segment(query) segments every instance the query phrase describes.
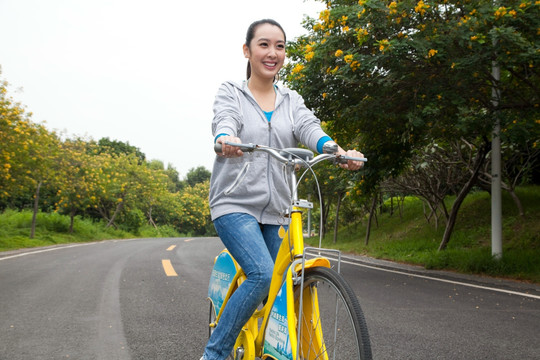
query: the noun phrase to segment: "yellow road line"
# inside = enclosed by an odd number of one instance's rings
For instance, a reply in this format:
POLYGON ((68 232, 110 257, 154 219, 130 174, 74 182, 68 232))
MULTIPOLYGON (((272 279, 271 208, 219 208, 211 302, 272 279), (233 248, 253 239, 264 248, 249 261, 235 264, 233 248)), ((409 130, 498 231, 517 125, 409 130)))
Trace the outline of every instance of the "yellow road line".
POLYGON ((195 240, 192 238, 188 238, 190 239, 185 239, 184 242, 189 242, 195 240))
POLYGON ((168 249, 167 247, 167 251, 171 251, 177 246, 175 245, 171 245, 168 249))
POLYGON ((163 259, 162 262, 163 267, 165 272, 167 276, 178 276, 173 267, 170 260, 166 259, 163 259))

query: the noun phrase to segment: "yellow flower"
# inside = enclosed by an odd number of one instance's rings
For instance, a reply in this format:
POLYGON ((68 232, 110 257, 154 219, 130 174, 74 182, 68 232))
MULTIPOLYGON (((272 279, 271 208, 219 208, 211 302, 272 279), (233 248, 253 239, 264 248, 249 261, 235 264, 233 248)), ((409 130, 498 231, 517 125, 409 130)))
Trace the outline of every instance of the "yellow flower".
POLYGON ((389 40, 385 39, 384 40, 380 40, 378 43, 379 45, 379 49, 382 53, 383 52, 387 51, 390 47, 390 45, 389 40))
POLYGON ((315 54, 312 50, 311 52, 306 53, 305 58, 306 61, 308 61, 312 60, 315 54))
POLYGON ((499 7, 495 12, 494 14, 496 19, 498 19, 506 15, 507 13, 507 8, 505 7, 499 7))
POLYGON ((428 58, 430 58, 434 56, 434 55, 438 53, 438 50, 432 49, 430 49, 428 53, 428 58))
POLYGON ((297 74, 299 73, 304 69, 304 65, 302 64, 296 64, 294 68, 293 67, 292 72, 293 74, 297 74))
POLYGON ((366 11, 365 7, 361 12, 358 12, 357 17, 360 19, 362 16, 366 11))
POLYGON ((415 7, 415 12, 419 13, 422 15, 424 15, 426 11, 426 9, 430 8, 430 5, 425 4, 423 1, 424 0, 420 0, 415 7))
POLYGON ((336 58, 337 57, 339 57, 343 56, 343 51, 338 49, 335 53, 336 58))
POLYGON ((472 41, 474 41, 478 39, 478 36, 474 35, 476 36, 471 36, 470 39, 472 41))
POLYGON ((368 32, 366 29, 360 28, 356 30, 357 39, 359 43, 359 44, 363 44, 367 37, 368 33, 368 32))
POLYGON ((323 99, 326 99, 328 95, 328 93, 323 93, 322 95, 323 99))
POLYGON ((389 14, 396 14, 397 12, 397 3, 394 1, 392 1, 388 6, 389 10, 389 14))
POLYGON ((345 56, 344 55, 344 59, 346 63, 351 63, 353 59, 353 55, 349 54, 345 56))
POLYGON ((320 12, 319 19, 324 22, 328 22, 330 17, 330 11, 327 9, 326 9, 320 12))

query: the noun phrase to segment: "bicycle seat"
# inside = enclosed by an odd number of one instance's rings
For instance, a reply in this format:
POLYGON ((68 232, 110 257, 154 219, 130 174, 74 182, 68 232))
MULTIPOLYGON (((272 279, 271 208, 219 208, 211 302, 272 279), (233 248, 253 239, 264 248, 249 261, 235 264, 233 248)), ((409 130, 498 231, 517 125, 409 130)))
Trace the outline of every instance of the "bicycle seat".
POLYGON ((299 148, 285 148, 280 151, 280 155, 287 158, 292 159, 297 159, 299 158, 304 160, 307 161, 311 160, 314 156, 314 154, 311 150, 307 149, 299 148))

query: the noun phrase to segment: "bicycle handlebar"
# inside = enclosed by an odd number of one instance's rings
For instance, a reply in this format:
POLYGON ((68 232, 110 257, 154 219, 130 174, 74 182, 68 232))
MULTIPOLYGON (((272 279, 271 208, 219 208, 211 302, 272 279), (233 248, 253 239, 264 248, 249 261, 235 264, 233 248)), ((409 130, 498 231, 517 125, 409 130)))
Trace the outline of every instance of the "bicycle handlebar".
MULTIPOLYGON (((293 163, 298 164, 307 164, 308 166, 312 166, 321 161, 329 159, 335 159, 338 163, 345 164, 350 160, 355 161, 367 162, 368 158, 359 158, 336 154, 321 154, 314 157, 313 153, 310 150, 298 148, 288 148, 280 150, 261 145, 236 143, 230 142, 224 142, 228 145, 237 147, 244 152, 264 151, 279 161, 285 164, 293 163)), ((214 145, 214 151, 218 154, 222 152, 222 143, 216 142, 214 145)))

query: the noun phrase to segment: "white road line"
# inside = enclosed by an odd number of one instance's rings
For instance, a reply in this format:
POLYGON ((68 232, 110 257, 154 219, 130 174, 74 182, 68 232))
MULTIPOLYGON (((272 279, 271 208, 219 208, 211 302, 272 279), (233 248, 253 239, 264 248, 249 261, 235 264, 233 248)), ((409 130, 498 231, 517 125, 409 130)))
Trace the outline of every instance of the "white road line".
MULTIPOLYGON (((447 283, 469 287, 486 290, 521 296, 526 297, 537 299, 540 299, 539 295, 530 294, 522 292, 502 289, 486 286, 469 283, 453 280, 445 279, 423 275, 396 270, 389 269, 345 260, 341 259, 342 263, 346 263, 348 264, 371 269, 376 270, 399 274, 419 278, 447 283)), ((335 258, 331 260, 338 261, 335 258)), ((331 259, 330 257, 327 258, 331 259)))
POLYGON ((97 244, 97 242, 92 242, 90 243, 74 244, 72 245, 62 246, 44 249, 40 250, 24 252, 19 254, 4 257, 0 257, 0 261, 19 257, 36 254, 41 253, 58 250, 75 247, 82 246, 97 244))

